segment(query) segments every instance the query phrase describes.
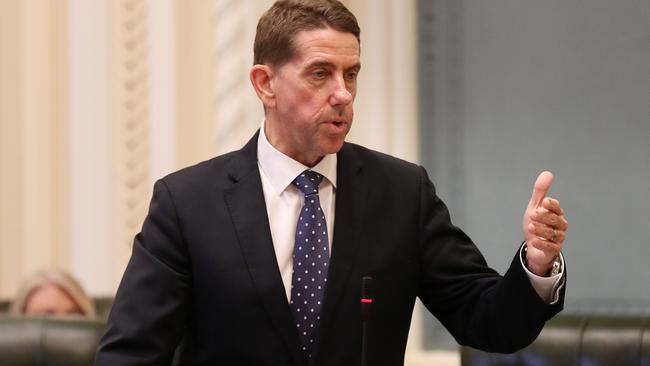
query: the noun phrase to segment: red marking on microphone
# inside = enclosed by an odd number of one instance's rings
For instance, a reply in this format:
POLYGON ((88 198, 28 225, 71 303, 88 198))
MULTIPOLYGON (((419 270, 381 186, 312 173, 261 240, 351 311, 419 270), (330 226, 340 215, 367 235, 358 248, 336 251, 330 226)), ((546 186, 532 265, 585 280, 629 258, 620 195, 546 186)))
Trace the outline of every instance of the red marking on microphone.
POLYGON ((374 301, 371 299, 362 298, 361 301, 363 303, 371 303, 374 301))

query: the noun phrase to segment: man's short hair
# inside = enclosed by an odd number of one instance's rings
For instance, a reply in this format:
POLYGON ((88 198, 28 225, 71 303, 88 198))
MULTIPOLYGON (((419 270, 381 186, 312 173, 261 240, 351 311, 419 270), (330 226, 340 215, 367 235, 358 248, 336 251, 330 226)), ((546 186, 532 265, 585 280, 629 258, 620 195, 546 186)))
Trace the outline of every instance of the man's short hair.
POLYGON ((295 56, 294 37, 301 31, 327 28, 328 27, 338 31, 353 34, 360 42, 360 29, 354 15, 340 2, 336 0, 281 0, 274 3, 272 7, 265 12, 258 22, 254 44, 254 64, 264 64, 272 66, 281 66, 295 56))

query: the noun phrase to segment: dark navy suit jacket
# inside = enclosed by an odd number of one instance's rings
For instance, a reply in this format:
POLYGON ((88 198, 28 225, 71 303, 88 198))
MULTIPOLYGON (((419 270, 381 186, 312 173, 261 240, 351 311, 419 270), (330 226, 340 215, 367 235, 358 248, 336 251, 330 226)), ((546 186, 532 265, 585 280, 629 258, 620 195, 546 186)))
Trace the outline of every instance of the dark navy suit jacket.
MULTIPOLYGON (((173 362, 183 365, 261 365, 278 366, 303 364, 299 340, 274 252, 257 161, 257 134, 242 149, 176 172, 156 182, 148 215, 141 231, 135 238, 132 256, 122 279, 96 358, 96 365, 167 365, 173 362)), ((459 343, 490 351, 511 352, 528 344, 536 338, 546 320, 561 310, 564 294, 556 305, 545 304, 534 291, 516 255, 507 273, 502 277, 487 266, 481 253, 468 237, 451 223, 447 208, 437 196, 433 185, 422 167, 346 142, 338 154, 335 223, 328 281, 324 300, 321 331, 313 365, 356 365, 360 364, 361 332, 360 288, 362 276, 373 276, 375 292, 369 333, 369 365, 402 365, 411 317, 416 297, 442 322, 459 343)))

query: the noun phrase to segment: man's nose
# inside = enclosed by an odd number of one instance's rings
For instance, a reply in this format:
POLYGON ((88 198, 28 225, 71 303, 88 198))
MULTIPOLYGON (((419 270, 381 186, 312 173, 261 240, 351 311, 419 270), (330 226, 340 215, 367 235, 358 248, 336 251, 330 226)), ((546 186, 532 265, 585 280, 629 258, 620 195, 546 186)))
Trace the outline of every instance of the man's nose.
POLYGON ((330 98, 330 104, 333 106, 350 104, 353 100, 353 96, 351 91, 348 88, 343 78, 338 79, 335 84, 334 89, 330 98))

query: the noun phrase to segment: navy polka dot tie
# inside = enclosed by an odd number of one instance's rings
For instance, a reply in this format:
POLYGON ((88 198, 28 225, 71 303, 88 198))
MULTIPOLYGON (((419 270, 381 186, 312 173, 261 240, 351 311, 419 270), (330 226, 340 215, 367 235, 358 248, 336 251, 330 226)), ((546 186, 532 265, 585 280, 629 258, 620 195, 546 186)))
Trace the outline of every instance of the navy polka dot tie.
POLYGON ((325 216, 319 201, 318 188, 324 176, 315 172, 308 170, 300 174, 293 182, 304 195, 304 204, 300 213, 296 229, 293 262, 293 270, 290 305, 296 322, 296 327, 302 343, 302 349, 307 359, 311 358, 313 349, 318 333, 320 317, 328 271, 329 253, 328 237, 325 216))

